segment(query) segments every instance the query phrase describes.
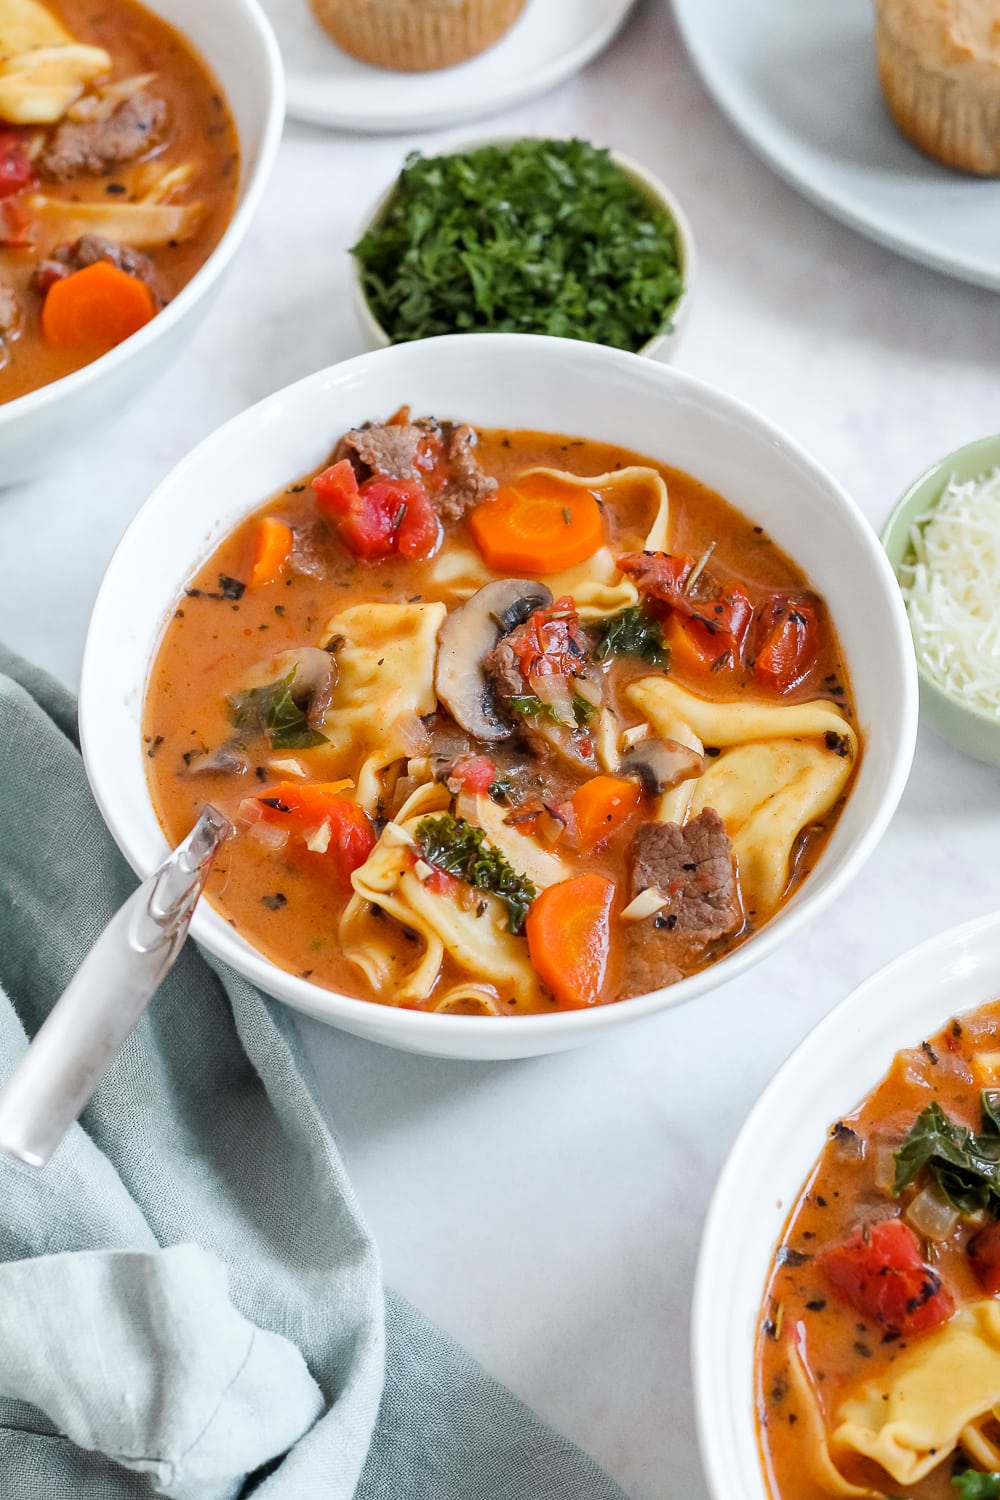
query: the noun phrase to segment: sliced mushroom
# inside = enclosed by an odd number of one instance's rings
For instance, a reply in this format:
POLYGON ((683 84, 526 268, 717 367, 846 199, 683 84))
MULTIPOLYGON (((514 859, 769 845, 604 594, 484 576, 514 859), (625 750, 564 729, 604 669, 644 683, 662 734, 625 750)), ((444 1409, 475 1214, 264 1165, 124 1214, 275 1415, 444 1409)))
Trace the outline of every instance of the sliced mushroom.
POLYGON ((638 742, 622 757, 617 774, 638 779, 649 796, 658 796, 685 781, 699 777, 705 769, 705 757, 687 746, 673 740, 648 737, 638 742))
POLYGON ((291 694, 295 702, 305 711, 310 729, 322 730, 339 677, 339 670, 334 656, 330 651, 314 647, 301 647, 281 652, 255 671, 247 687, 265 686, 286 677, 294 671, 295 675, 291 687, 291 694))
POLYGON ((459 725, 478 740, 489 742, 509 738, 514 730, 499 716, 493 691, 483 668, 484 659, 502 637, 526 621, 531 613, 552 603, 552 592, 543 584, 534 580, 504 579, 485 585, 464 604, 449 615, 440 632, 435 684, 438 697, 459 725))
POLYGON ((187 775, 214 774, 245 774, 249 768, 249 761, 245 750, 235 741, 229 741, 211 751, 205 751, 194 754, 188 752, 184 757, 187 775))

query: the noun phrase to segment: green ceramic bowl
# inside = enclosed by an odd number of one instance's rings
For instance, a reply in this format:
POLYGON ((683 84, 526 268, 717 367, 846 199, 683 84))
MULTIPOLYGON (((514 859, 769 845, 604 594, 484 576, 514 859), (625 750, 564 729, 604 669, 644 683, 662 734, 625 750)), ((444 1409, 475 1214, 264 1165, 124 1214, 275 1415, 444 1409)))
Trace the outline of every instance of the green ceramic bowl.
MULTIPOLYGON (((1000 467, 1000 438, 1000 434, 972 442, 946 456, 920 476, 904 493, 891 514, 882 533, 882 542, 898 581, 902 565, 910 553, 910 533, 914 521, 937 503, 951 478, 962 482, 974 479, 1000 467)), ((918 655, 917 661, 922 715, 940 734, 965 753, 990 764, 1000 765, 1000 717, 970 705, 945 689, 927 670, 918 655)))

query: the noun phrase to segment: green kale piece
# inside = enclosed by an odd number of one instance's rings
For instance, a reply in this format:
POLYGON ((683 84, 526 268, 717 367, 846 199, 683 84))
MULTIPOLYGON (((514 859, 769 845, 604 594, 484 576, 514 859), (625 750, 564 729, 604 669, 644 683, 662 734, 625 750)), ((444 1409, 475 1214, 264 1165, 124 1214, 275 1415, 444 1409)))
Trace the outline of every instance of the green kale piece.
POLYGON ((475 888, 495 894, 507 909, 507 929, 516 935, 522 932, 528 909, 538 893, 533 883, 513 869, 502 852, 487 845, 485 831, 472 825, 467 820, 447 814, 425 817, 417 826, 416 837, 424 859, 430 864, 466 882, 475 888))

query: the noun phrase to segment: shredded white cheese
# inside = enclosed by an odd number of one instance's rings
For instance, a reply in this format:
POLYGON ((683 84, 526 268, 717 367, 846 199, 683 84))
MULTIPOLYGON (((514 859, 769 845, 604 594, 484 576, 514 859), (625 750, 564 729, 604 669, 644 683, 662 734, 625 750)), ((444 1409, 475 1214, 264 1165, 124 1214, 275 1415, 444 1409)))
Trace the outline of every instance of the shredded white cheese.
POLYGON ((984 477, 963 483, 951 480, 936 506, 916 520, 911 529, 911 558, 899 570, 917 655, 929 672, 944 688, 979 709, 1000 717, 1000 469, 984 477))

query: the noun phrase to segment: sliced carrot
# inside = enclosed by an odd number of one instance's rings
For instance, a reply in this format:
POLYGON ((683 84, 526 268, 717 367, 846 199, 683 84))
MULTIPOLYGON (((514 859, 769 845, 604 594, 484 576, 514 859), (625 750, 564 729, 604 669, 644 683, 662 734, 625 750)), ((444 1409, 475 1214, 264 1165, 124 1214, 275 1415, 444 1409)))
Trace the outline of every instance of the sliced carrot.
POLYGON ((512 486, 501 489, 495 497, 474 509, 469 522, 473 538, 486 563, 494 570, 538 574, 558 572, 588 560, 605 541, 605 526, 600 506, 592 493, 546 475, 527 475, 512 486))
POLYGON ((578 844, 582 852, 589 853, 605 842, 625 824, 640 802, 641 789, 638 783, 631 779, 608 776, 598 776, 592 778, 579 787, 568 801, 573 811, 578 844))
POLYGON ((138 331, 156 315, 157 305, 152 293, 144 282, 105 261, 98 261, 54 283, 48 292, 42 310, 41 320, 44 337, 55 346, 106 351, 138 331))
POLYGON ((532 904, 525 923, 531 962, 542 982, 548 987, 562 1008, 583 1008, 597 1003, 606 974, 610 945, 610 914, 615 891, 614 883, 594 872, 553 885, 543 891, 532 904))
POLYGON ((258 524, 254 533, 250 575, 247 586, 252 589, 276 582, 289 558, 295 537, 289 526, 273 517, 264 517, 258 524))

